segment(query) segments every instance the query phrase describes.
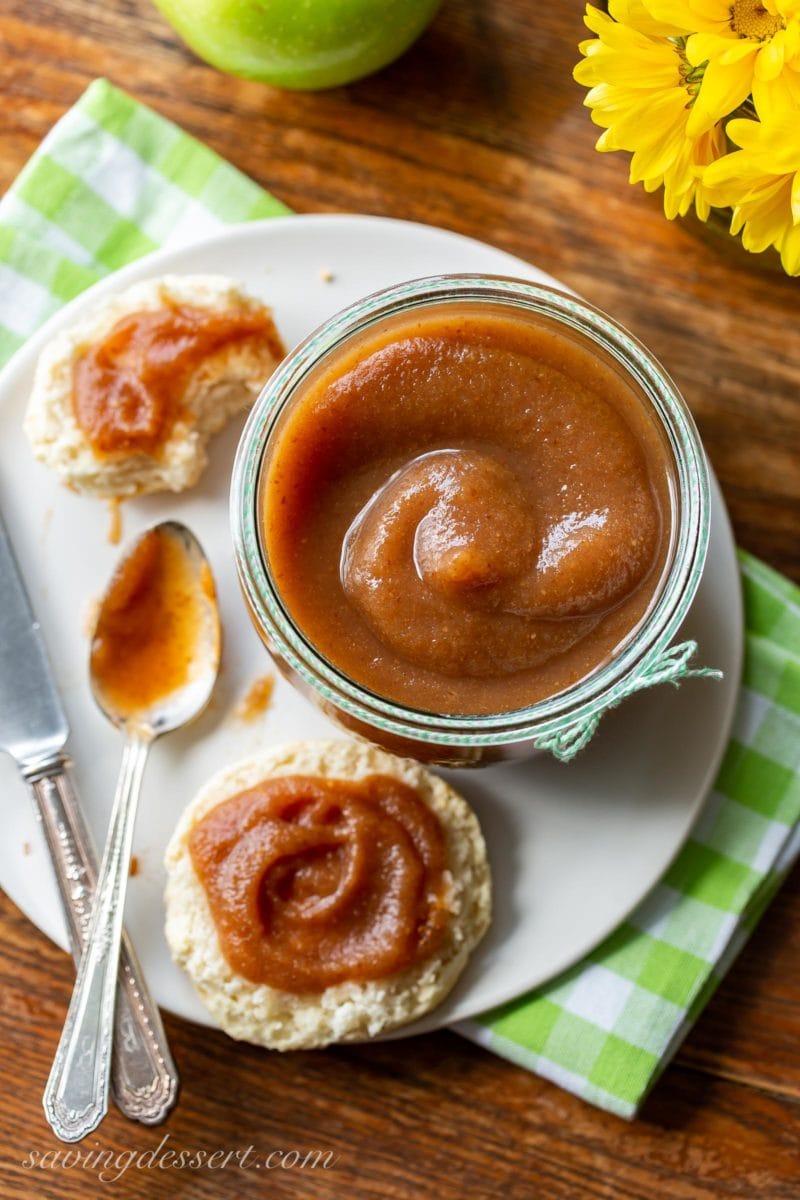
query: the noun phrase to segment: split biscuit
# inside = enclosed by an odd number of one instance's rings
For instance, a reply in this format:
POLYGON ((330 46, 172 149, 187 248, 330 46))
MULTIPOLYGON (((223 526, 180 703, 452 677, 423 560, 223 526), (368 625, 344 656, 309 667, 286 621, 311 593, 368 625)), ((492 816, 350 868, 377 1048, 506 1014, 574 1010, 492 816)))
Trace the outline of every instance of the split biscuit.
POLYGON ((84 495, 112 499, 163 491, 179 492, 195 485, 207 463, 207 442, 238 412, 249 408, 285 352, 268 308, 225 277, 209 275, 186 276, 172 275, 140 282, 111 297, 54 336, 39 358, 23 425, 36 458, 53 470, 65 485, 84 495), (135 314, 180 307, 205 310, 225 315, 238 312, 264 316, 264 332, 221 344, 193 365, 182 387, 179 414, 166 432, 163 443, 151 454, 137 449, 98 454, 76 418, 73 399, 76 362, 93 346, 103 344, 118 323, 135 314))

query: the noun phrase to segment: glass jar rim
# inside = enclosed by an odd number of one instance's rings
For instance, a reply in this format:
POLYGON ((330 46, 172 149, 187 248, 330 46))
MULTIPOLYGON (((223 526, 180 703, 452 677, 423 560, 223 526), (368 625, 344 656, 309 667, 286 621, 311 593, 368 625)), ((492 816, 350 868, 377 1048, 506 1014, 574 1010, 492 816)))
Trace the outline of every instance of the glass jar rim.
POLYGON ((702 576, 709 536, 709 483, 707 463, 693 419, 674 382, 641 342, 611 318, 580 298, 547 286, 502 276, 465 274, 433 276, 404 282, 369 295, 341 310, 302 341, 269 378, 252 408, 240 440, 233 471, 230 515, 237 571, 250 612, 272 649, 319 697, 369 727, 410 740, 469 747, 510 744, 558 734, 576 722, 611 708, 624 693, 623 684, 634 672, 643 674, 659 659, 682 624, 702 576), (492 714, 439 714, 391 701, 357 682, 319 653, 291 618, 273 581, 261 540, 259 513, 261 470, 277 419, 311 370, 346 340, 387 317, 451 301, 479 301, 520 308, 559 323, 609 354, 636 383, 651 405, 669 442, 675 464, 679 516, 668 573, 646 618, 612 658, 567 689, 523 708, 492 714))

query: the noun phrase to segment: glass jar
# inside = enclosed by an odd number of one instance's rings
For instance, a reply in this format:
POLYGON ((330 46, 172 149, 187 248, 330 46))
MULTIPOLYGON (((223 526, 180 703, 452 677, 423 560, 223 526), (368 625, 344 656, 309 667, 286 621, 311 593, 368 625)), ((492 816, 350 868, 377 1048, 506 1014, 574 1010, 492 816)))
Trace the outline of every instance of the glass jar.
POLYGON ((327 714, 352 733, 419 760, 444 765, 472 765, 545 750, 566 761, 590 740, 603 713, 637 690, 692 673, 687 663, 697 647, 692 643, 671 644, 688 611, 702 575, 709 537, 709 490, 707 466, 697 431, 685 402, 661 366, 633 336, 601 312, 573 296, 543 286, 501 277, 453 274, 407 282, 367 297, 334 316, 302 342, 273 374, 254 405, 240 441, 233 473, 231 511, 235 556, 242 589, 255 626, 283 673, 327 714), (260 531, 260 487, 262 468, 277 421, 310 374, 354 336, 398 315, 453 302, 498 305, 505 311, 522 309, 548 321, 623 374, 650 408, 674 460, 673 535, 661 583, 644 618, 607 661, 567 689, 521 709, 490 715, 451 715, 416 709, 373 693, 325 658, 294 622, 273 582, 260 531))

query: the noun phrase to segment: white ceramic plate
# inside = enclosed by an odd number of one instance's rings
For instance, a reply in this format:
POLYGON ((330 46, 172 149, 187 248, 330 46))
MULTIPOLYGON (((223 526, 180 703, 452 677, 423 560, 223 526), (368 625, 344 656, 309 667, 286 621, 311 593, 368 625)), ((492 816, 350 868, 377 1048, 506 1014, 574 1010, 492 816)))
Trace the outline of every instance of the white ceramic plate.
MULTIPOLYGON (((479 815, 488 845, 495 882, 495 915, 490 931, 450 999, 414 1029, 433 1028, 479 1013, 547 980, 585 954, 621 921, 656 882, 685 839, 714 777, 730 728, 740 672, 742 617, 734 546, 723 502, 714 484, 711 547, 704 579, 684 632, 699 641, 701 661, 725 669, 725 682, 695 680, 636 696, 606 718, 592 745, 569 767, 547 759, 453 774, 479 815)), ((272 305, 283 338, 290 347, 338 309, 371 291, 412 278, 443 272, 489 272, 554 283, 530 265, 486 245, 434 228, 396 221, 354 216, 292 216, 235 228, 198 245, 159 252, 100 283, 66 307, 19 352, 0 377, 0 504, 48 646, 72 729, 71 748, 80 795, 99 843, 104 834, 123 743, 94 707, 87 684, 86 614, 91 599, 102 591, 119 552, 106 541, 109 519, 104 504, 74 496, 33 460, 20 426, 37 356, 50 335, 106 295, 140 279, 168 272, 224 272, 272 305)), ((202 1023, 208 1020, 188 981, 171 962, 163 935, 163 851, 180 811, 210 774, 228 762, 283 740, 335 735, 335 728, 281 679, 266 714, 251 725, 237 720, 232 711, 254 679, 271 668, 239 596, 228 529, 227 496, 239 423, 218 438, 201 484, 186 496, 160 495, 124 505, 125 537, 169 515, 193 527, 209 554, 218 584, 225 637, 224 669, 210 710, 193 726, 156 743, 148 764, 134 848, 141 868, 129 885, 126 919, 155 997, 167 1010, 202 1023)), ((24 787, 9 759, 0 761, 4 835, 0 844, 0 883, 32 921, 63 948, 67 943, 49 861, 24 787)))

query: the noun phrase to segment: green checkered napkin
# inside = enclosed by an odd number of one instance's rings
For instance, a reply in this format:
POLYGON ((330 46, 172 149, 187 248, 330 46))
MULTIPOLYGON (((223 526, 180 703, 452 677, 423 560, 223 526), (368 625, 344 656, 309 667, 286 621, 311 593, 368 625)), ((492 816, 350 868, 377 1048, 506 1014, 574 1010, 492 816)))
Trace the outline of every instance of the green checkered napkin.
MULTIPOLYGON (((477 1020, 460 1024, 459 1032, 606 1109, 630 1118, 683 1038, 800 852, 800 590, 749 556, 741 555, 747 626, 745 678, 733 735, 714 789, 693 834, 667 874, 631 917, 584 961, 548 985, 477 1020)), ((287 209, 207 148, 103 80, 96 81, 52 130, 0 204, 0 362, 4 361, 51 313, 102 275, 160 246, 184 244, 214 232, 224 224, 285 213, 287 209)))

